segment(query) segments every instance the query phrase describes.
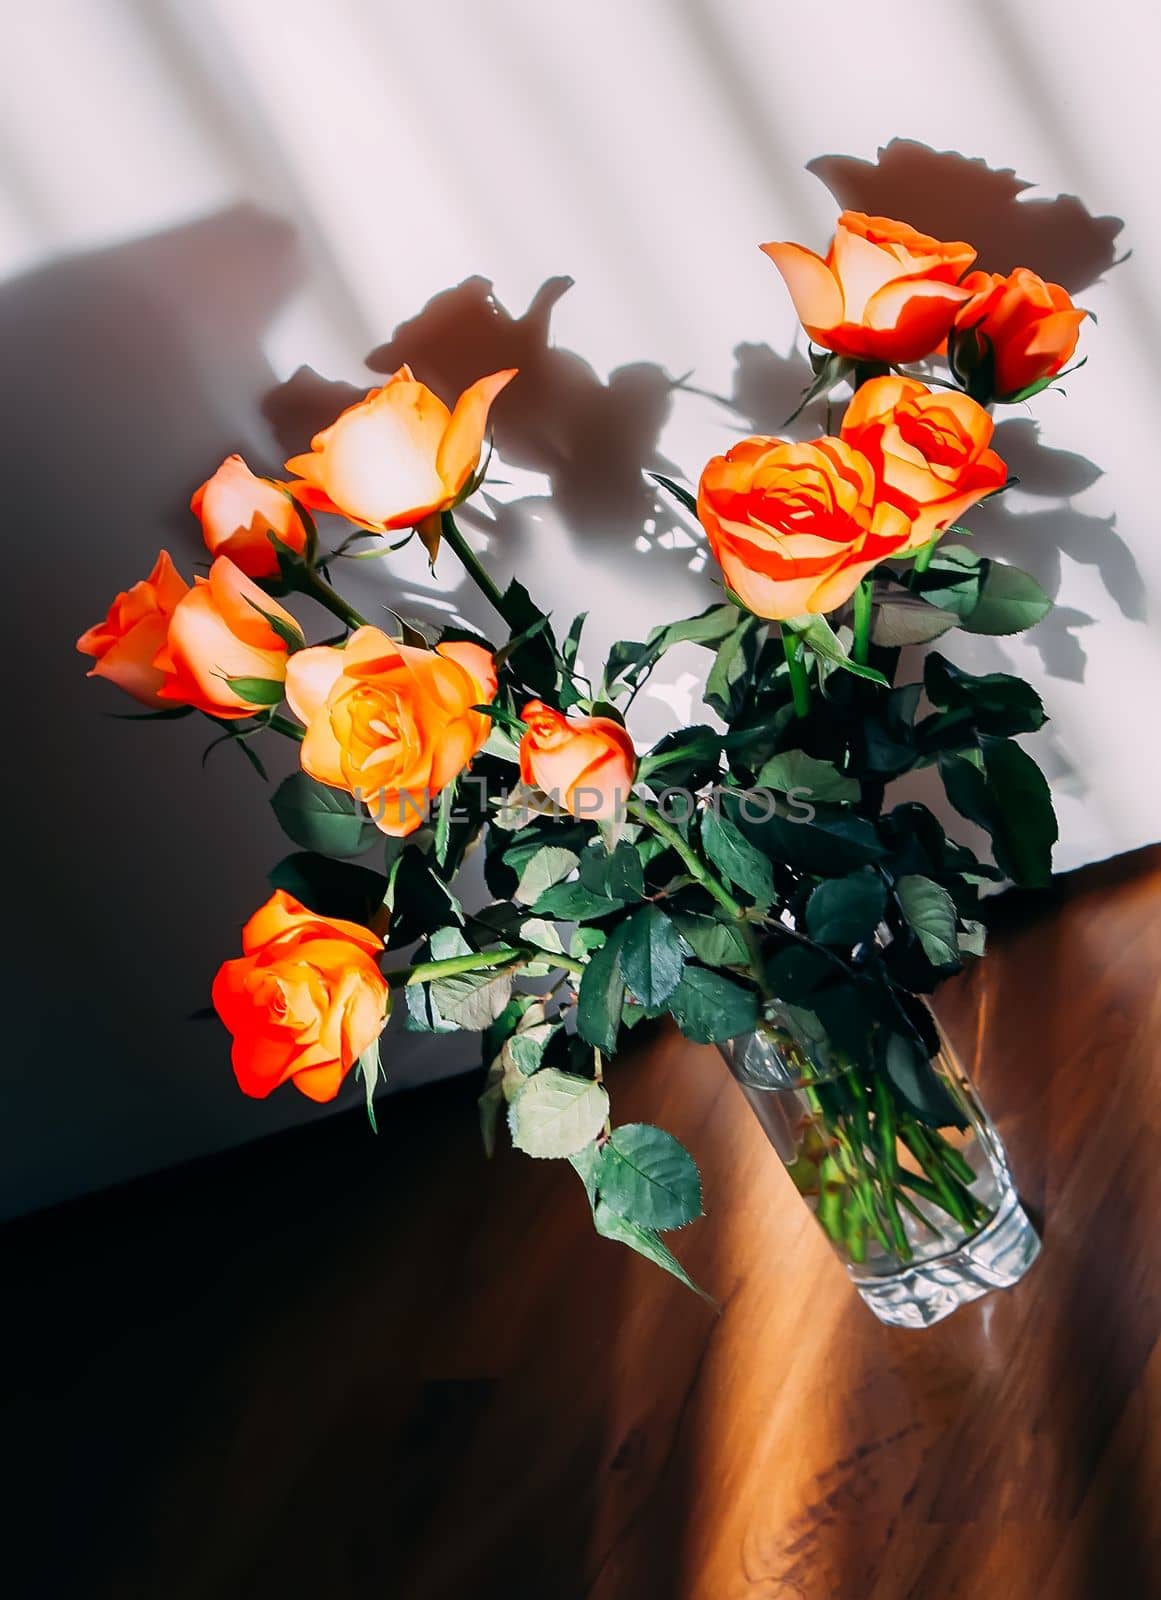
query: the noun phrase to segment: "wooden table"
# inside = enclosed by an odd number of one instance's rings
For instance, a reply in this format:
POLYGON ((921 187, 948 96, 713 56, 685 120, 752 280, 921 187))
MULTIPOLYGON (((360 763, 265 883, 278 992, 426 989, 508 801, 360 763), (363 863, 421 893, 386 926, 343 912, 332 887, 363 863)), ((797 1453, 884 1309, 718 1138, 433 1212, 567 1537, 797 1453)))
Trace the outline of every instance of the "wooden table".
POLYGON ((708 1217, 676 1240, 681 1258, 722 1304, 718 1315, 647 1265, 592 1235, 579 1182, 569 1170, 505 1153, 488 1166, 477 1149, 473 1080, 390 1100, 375 1140, 356 1114, 12 1227, 3 1238, 7 1288, 5 1456, 18 1481, 6 1493, 9 1594, 216 1600, 348 1596, 753 1600, 1072 1600, 1161 1594, 1161 1359, 1158 1294, 1161 849, 1065 879, 1049 902, 1004 908, 989 961, 940 995, 939 1011, 999 1121, 1025 1198, 1045 1220, 1045 1252, 1028 1280, 923 1333, 883 1328, 861 1307, 715 1054, 667 1034, 612 1071, 616 1118, 656 1120, 692 1146, 703 1168, 708 1217))

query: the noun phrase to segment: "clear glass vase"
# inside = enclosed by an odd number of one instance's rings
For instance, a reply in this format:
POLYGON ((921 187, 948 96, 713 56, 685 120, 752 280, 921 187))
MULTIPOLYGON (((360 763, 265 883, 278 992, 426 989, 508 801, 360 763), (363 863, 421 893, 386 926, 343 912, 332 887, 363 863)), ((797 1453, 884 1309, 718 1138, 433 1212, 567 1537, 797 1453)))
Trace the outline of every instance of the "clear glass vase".
POLYGON ((859 1294, 883 1323, 926 1328, 991 1290, 1015 1285, 1036 1259, 1041 1243, 1021 1206, 998 1135, 946 1039, 929 1062, 911 1063, 909 1072, 925 1074, 926 1093, 917 1095, 915 1076, 899 1091, 900 1072, 855 1067, 830 1041, 811 1014, 774 1003, 757 1028, 722 1047, 722 1053, 795 1184, 841 1258, 859 1294))

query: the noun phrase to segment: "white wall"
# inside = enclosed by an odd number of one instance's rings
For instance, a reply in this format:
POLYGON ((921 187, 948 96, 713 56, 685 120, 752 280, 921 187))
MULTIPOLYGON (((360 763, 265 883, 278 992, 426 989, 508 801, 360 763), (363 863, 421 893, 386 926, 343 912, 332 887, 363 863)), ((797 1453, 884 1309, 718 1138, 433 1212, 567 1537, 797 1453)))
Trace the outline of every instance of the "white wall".
MULTIPOLYGON (((1157 837, 1159 638, 1149 619, 1161 582, 1155 503, 1161 236, 1152 145, 1159 23, 1133 0, 1092 7, 1065 0, 831 0, 826 7, 758 0, 595 0, 578 7, 533 0, 328 0, 2 0, 6 91, 0 106, 0 354, 9 564, 8 908, 20 931, 8 970, 9 1051, 0 1078, 0 1206, 11 1212, 250 1137, 312 1113, 291 1090, 260 1106, 237 1095, 216 1025, 189 1022, 282 847, 259 787, 228 751, 199 772, 200 738, 186 723, 153 728, 107 719, 113 692, 85 681, 71 642, 165 541, 187 570, 199 548, 187 495, 229 449, 274 469, 344 397, 298 367, 361 386, 404 357, 447 390, 503 364, 524 369, 496 411, 504 480, 475 523, 501 574, 516 568, 562 616, 589 605, 593 647, 707 603, 713 592, 699 544, 642 486, 643 466, 697 472, 706 456, 752 428, 774 431, 803 379, 792 307, 757 242, 779 236, 822 245, 840 200, 980 242, 985 266, 1029 265, 1068 284, 1101 321, 1086 331, 1087 369, 1004 424, 1001 446, 1024 483, 977 523, 983 548, 1009 554, 1055 588, 1061 612, 1028 640, 973 648, 975 663, 1006 664, 1037 682, 1055 719, 1037 748, 1053 775, 1063 834, 1057 865, 1068 867, 1157 837), (899 137, 982 164, 895 147, 877 164, 877 148, 899 137)), ((433 584, 418 553, 358 574, 363 604, 463 610, 483 622, 449 556, 433 584)), ((699 660, 692 656, 643 708, 643 736, 677 721, 699 660)), ((397 1083, 464 1059, 393 1033, 387 1055, 397 1083)))

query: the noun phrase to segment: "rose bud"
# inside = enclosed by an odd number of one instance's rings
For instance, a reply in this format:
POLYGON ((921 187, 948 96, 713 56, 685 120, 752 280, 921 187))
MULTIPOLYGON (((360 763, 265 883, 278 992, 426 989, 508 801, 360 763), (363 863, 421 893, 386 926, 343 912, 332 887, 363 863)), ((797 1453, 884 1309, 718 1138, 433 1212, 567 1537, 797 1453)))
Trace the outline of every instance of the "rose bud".
POLYGON ((932 391, 920 381, 891 375, 872 379, 861 385, 848 405, 841 429, 841 438, 868 458, 875 472, 880 497, 901 509, 912 522, 911 548, 925 544, 982 498, 1005 485, 1008 470, 997 453, 989 448, 995 425, 987 412, 966 394, 947 390, 932 391))
POLYGON ((280 889, 247 922, 242 933, 243 956, 222 963, 211 990, 214 1007, 233 1037, 232 1064, 239 1085, 245 1094, 261 1099, 287 1081, 310 1099, 322 1102, 334 1099, 346 1074, 381 1033, 390 1011, 390 991, 375 959, 384 947, 379 937, 360 925, 314 913, 280 889))
POLYGON ((307 546, 307 533, 301 515, 286 490, 276 482, 254 475, 240 455, 232 454, 195 492, 189 505, 201 524, 205 544, 213 556, 228 556, 243 573, 253 578, 271 578, 279 576, 277 553, 267 534, 273 532, 279 541, 301 555, 307 546))
POLYGON ((270 707, 270 696, 250 698, 237 686, 248 679, 280 684, 286 676, 288 642, 272 627, 266 616, 277 617, 287 632, 299 634, 297 621, 258 587, 226 556, 214 560, 208 578, 199 578, 174 609, 165 643, 154 658, 165 679, 159 694, 161 701, 190 705, 218 718, 239 719, 270 707))
POLYGON ((725 455, 712 458, 703 471, 698 493, 698 515, 729 589, 752 614, 774 620, 833 611, 848 600, 861 580, 877 563, 909 547, 912 527, 904 512, 878 497, 874 469, 865 456, 840 439, 828 437, 802 444, 755 436, 740 442, 725 455))
POLYGON ((1018 268, 1007 276, 973 271, 963 282, 971 297, 959 308, 948 344, 950 366, 971 394, 981 402, 1018 400, 1043 387, 1066 366, 1075 351, 1081 325, 1088 313, 1074 305, 1065 288, 1045 281, 1026 268, 1018 268))
POLYGON ((852 360, 893 364, 920 359, 940 347, 967 292, 958 282, 975 258, 974 248, 962 242, 943 243, 891 219, 844 210, 825 259, 801 245, 782 241, 760 246, 782 274, 804 328, 813 342, 852 360))
POLYGON ((633 787, 637 763, 633 742, 625 728, 614 719, 599 716, 570 718, 536 700, 526 705, 520 715, 528 728, 521 740, 519 752, 521 781, 537 787, 582 820, 613 820, 623 814, 633 787))
POLYGON ((164 703, 159 695, 165 676, 153 661, 166 640, 170 617, 189 587, 178 574, 168 553, 162 550, 149 577, 116 596, 104 621, 88 629, 77 641, 78 650, 96 659, 87 676, 105 677, 145 706, 162 707, 164 703))

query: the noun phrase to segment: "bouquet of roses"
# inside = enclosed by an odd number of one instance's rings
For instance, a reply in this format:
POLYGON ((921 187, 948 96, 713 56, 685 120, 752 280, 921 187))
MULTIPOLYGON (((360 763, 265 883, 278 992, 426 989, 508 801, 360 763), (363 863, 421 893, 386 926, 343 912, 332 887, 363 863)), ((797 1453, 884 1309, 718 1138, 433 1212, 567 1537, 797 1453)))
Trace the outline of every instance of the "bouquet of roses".
POLYGON ((825 407, 827 432, 809 442, 750 436, 706 464, 696 491, 658 479, 700 525, 720 568, 721 586, 701 613, 613 646, 598 672, 583 655, 583 614, 558 626, 518 580, 501 591, 456 523, 455 511, 484 481, 489 408, 516 372, 481 377, 450 408, 405 367, 336 418, 273 482, 232 455, 192 497, 212 563, 188 585, 167 554, 79 642, 93 669, 149 708, 141 717, 204 717, 260 771, 263 741, 295 740, 301 768, 272 793, 274 813, 296 848, 270 872, 271 893, 242 930, 242 954, 223 963, 212 988, 242 1090, 260 1098, 286 1082, 316 1101, 333 1100, 349 1073, 360 1077, 372 1120, 383 1026, 400 998, 411 1030, 479 1032, 483 1043, 482 1130, 490 1152, 501 1120, 528 1156, 569 1160, 584 1183, 596 1227, 689 1281, 659 1235, 700 1215, 700 1180, 692 1157, 661 1128, 613 1124, 606 1069, 627 1029, 666 1013, 695 1042, 772 1038, 801 1072, 829 1050, 842 1066, 811 1087, 791 1172, 851 1261, 914 1259, 914 1218, 938 1235, 938 1214, 974 1228, 987 1218, 955 1136, 966 1122, 922 996, 984 948, 978 898, 989 879, 1044 884, 1057 831, 1046 782, 1017 740, 1046 718, 1036 691, 1013 675, 971 675, 935 649, 896 682, 906 650, 953 631, 1006 635, 1036 624, 1051 603, 1030 575, 974 553, 961 518, 1008 482, 987 407, 1033 396, 1066 368, 1085 313, 1031 272, 973 273, 971 246, 937 241, 894 221, 844 212, 825 258, 793 243, 766 244, 809 336, 815 379, 802 404, 825 407), (496 612, 490 635, 401 618, 364 620, 334 585, 343 564, 419 537, 434 564, 447 545, 496 612), (639 750, 628 725, 633 699, 673 645, 691 641, 707 651, 706 719, 639 750), (936 768, 952 808, 990 834, 994 864, 948 837, 933 811, 913 800, 884 807, 892 781, 925 766, 936 768), (292 608, 298 594, 318 600, 341 625, 334 638, 310 644, 292 608), (482 849, 490 904, 460 903, 456 875, 472 850, 482 849), (382 964, 385 953, 415 946, 408 964, 382 964), (835 392, 852 391, 835 429, 835 392))

